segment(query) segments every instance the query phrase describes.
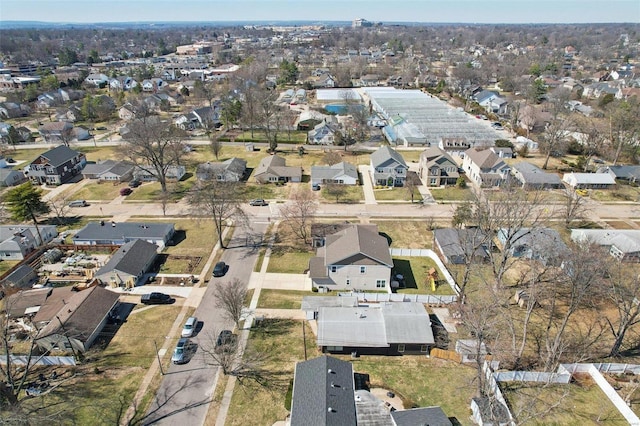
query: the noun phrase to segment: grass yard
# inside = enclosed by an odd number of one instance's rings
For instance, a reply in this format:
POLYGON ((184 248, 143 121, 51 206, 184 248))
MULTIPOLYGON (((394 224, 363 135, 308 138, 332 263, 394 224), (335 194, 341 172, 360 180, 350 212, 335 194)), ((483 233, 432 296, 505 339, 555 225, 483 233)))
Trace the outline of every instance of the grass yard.
POLYGON ((466 188, 450 187, 444 188, 430 188, 430 192, 435 200, 440 202, 445 201, 467 201, 473 199, 473 195, 470 189, 466 188))
POLYGON ((315 256, 315 253, 311 252, 293 252, 281 251, 272 251, 269 261, 267 272, 272 273, 290 273, 301 274, 309 268, 309 261, 311 257, 315 256))
MULTIPOLYGON (((161 201, 161 185, 157 182, 150 182, 143 184, 137 188, 135 188, 131 194, 127 196, 126 200, 131 201, 161 201)), ((189 179, 178 182, 167 182, 167 188, 170 202, 178 201, 183 198, 196 182, 195 177, 192 175, 189 179)))
POLYGON ((390 248, 433 248, 433 233, 430 229, 430 225, 429 221, 412 220, 410 221, 399 221, 377 220, 370 223, 378 225, 378 231, 389 239, 390 248))
POLYGON ((127 187, 126 183, 122 183, 115 185, 109 182, 104 182, 97 181, 86 184, 78 191, 74 193, 73 197, 74 199, 97 200, 112 200, 119 196, 119 192, 121 188, 127 187))
POLYGON ((358 185, 341 185, 340 189, 342 189, 341 193, 336 197, 336 193, 332 193, 332 189, 327 187, 327 185, 323 185, 321 191, 322 202, 327 203, 345 203, 347 204, 358 203, 364 199, 364 195, 363 191, 362 186, 358 185))
POLYGON ((12 268, 16 266, 20 261, 18 260, 12 261, 2 260, 4 261, 0 261, 0 275, 1 275, 8 271, 12 268))
POLYGON ((301 303, 304 296, 318 296, 318 294, 310 291, 289 291, 269 289, 261 289, 260 296, 257 308, 274 309, 300 309, 301 303))
POLYGON ((469 404, 470 400, 475 394, 476 387, 474 381, 477 372, 472 368, 452 362, 420 356, 404 356, 391 358, 382 356, 362 356, 356 359, 351 359, 347 356, 338 356, 342 359, 352 361, 354 372, 370 374, 371 387, 380 387, 392 391, 403 400, 404 406, 408 408, 415 404, 417 407, 441 406, 447 416, 456 418, 463 425, 470 425, 469 417, 470 413, 469 404))
MULTIPOLYGON (((374 189, 374 195, 377 201, 400 201, 411 202, 411 192, 405 187, 398 187, 386 188, 379 189, 374 189)), ((422 202, 422 197, 417 188, 414 188, 413 192, 414 202, 422 202)))
POLYGON ((545 385, 540 384, 511 382, 501 384, 501 388, 515 418, 525 425, 608 425, 625 425, 629 424, 589 376, 576 382, 565 385, 545 385), (549 413, 545 413, 552 404, 558 404, 557 408, 549 413))
POLYGON ((629 201, 636 202, 640 201, 640 188, 627 185, 617 185, 615 189, 603 190, 589 190, 589 196, 594 200, 602 202, 613 201, 629 201))
POLYGON ((99 146, 97 147, 80 146, 72 148, 85 154, 87 158, 87 161, 100 162, 106 160, 117 160, 119 157, 120 151, 119 153, 120 148, 116 146, 99 146))
POLYGON ((261 386, 249 380, 236 383, 225 425, 229 426, 246 425, 247 419, 251 419, 250 423, 256 425, 270 425, 279 420, 284 420, 289 412, 285 407, 285 398, 290 381, 293 377, 295 363, 304 360, 305 351, 304 347, 305 343, 309 359, 320 355, 316 349, 314 335, 306 323, 306 342, 303 341, 303 335, 302 326, 300 321, 278 319, 265 319, 260 325, 251 329, 247 349, 270 355, 264 367, 270 375, 267 387, 261 386))
MULTIPOLYGON (((218 236, 213 221, 205 219, 173 219, 169 222, 174 223, 176 234, 173 238, 176 244, 167 246, 164 252, 170 254, 192 256, 201 256, 207 258, 210 254, 218 240, 218 236)), ((156 221, 163 222, 161 219, 156 221)))
MULTIPOLYGON (((290 143, 295 144, 302 144, 306 143, 307 137, 307 133, 303 131, 294 131, 289 133, 287 132, 278 132, 277 139, 278 143, 282 143, 286 144, 290 143)), ((265 142, 268 140, 264 132, 258 131, 253 131, 253 137, 250 131, 246 131, 241 133, 235 137, 235 142, 265 142)))
POLYGON ((452 295, 455 294, 446 282, 439 269, 433 260, 427 257, 393 257, 394 266, 393 273, 403 275, 405 282, 405 288, 398 289, 396 293, 419 294, 452 295), (436 281, 437 284, 435 293, 433 292, 430 285, 427 280, 428 278, 428 272, 431 268, 435 268, 439 273, 439 280, 436 281))

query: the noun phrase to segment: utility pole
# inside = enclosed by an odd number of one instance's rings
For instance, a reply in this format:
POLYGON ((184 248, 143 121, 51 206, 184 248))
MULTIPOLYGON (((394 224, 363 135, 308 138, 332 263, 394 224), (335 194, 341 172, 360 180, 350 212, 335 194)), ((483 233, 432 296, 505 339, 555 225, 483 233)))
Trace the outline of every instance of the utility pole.
POLYGON ((302 321, 303 340, 304 354, 304 358, 306 362, 307 360, 307 355, 306 340, 306 336, 305 323, 306 322, 302 321))
POLYGON ((164 373, 161 361, 159 354, 158 348, 155 339, 154 340, 154 344, 156 352, 158 362, 161 374, 162 375, 164 375, 164 373))

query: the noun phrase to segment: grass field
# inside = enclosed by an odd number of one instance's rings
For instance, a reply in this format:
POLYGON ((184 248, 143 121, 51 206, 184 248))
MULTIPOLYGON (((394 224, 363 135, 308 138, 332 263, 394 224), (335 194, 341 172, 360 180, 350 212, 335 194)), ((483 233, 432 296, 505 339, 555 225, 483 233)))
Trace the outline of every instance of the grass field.
POLYGON ((570 426, 589 425, 627 425, 628 423, 600 389, 589 377, 576 382, 564 385, 547 385, 531 383, 521 383, 513 382, 500 384, 503 394, 511 408, 512 413, 521 424, 528 425, 566 425, 570 426), (557 405, 557 408, 547 413, 552 405, 557 405))
POLYGON ((401 288, 397 290, 398 293, 419 294, 454 295, 454 293, 449 285, 445 281, 439 269, 433 260, 427 257, 393 257, 394 267, 394 274, 400 274, 404 277, 405 283, 405 288, 401 288), (438 284, 434 293, 428 282, 428 271, 434 267, 439 274, 439 280, 435 280, 438 284))
POLYGON ((258 308, 273 309, 300 309, 301 303, 304 296, 318 296, 318 294, 310 291, 288 291, 269 289, 261 289, 260 296, 258 303, 258 308))
POLYGON ((316 255, 312 252, 284 252, 278 251, 271 254, 267 270, 270 273, 291 273, 300 274, 309 268, 309 259, 316 255))
MULTIPOLYGON (((374 195, 377 201, 400 201, 411 202, 411 192, 405 187, 394 187, 392 188, 374 189, 374 195)), ((414 202, 422 202, 422 197, 417 189, 414 188, 413 191, 414 202)))
POLYGON ((430 191, 433 197, 437 201, 467 201, 473 199, 473 195, 470 189, 466 188, 449 187, 445 188, 431 188, 430 191))
POLYGON ((115 185, 109 182, 102 182, 96 181, 87 184, 78 191, 74 193, 73 197, 74 199, 95 200, 112 200, 119 196, 119 192, 121 188, 127 187, 127 183, 122 183, 115 185))
POLYGON ((329 203, 357 203, 364 200, 364 195, 362 187, 358 185, 343 185, 342 188, 344 191, 344 193, 337 196, 331 193, 331 189, 324 185, 321 189, 322 202, 329 203))

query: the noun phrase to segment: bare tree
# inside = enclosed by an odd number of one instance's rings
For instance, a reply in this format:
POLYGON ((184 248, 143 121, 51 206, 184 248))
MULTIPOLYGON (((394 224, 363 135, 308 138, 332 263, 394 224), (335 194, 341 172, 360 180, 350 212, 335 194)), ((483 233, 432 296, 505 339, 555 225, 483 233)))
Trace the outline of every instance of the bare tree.
POLYGON ((235 182, 221 182, 214 179, 196 185, 186 198, 195 216, 209 216, 213 219, 219 243, 222 248, 226 248, 223 239, 223 230, 228 220, 242 221, 246 220, 246 216, 241 207, 244 200, 239 183, 235 182))
POLYGON ((69 211, 69 204, 70 196, 65 193, 62 193, 54 197, 49 200, 48 203, 51 212, 54 214, 59 225, 63 225, 66 216, 69 211))
POLYGON ((237 329, 240 329, 240 322, 243 317, 243 311, 247 292, 246 285, 236 278, 229 282, 221 285, 217 285, 214 290, 214 295, 216 299, 216 307, 221 310, 224 317, 234 322, 237 329))
POLYGON ((322 160, 323 162, 324 163, 330 166, 342 162, 342 158, 340 154, 336 151, 332 150, 329 150, 325 152, 325 153, 322 160))
POLYGON ((310 189, 305 187, 297 189, 290 197, 290 202, 280 209, 281 214, 292 231, 299 239, 303 240, 305 244, 309 243, 310 229, 310 225, 317 210, 317 203, 315 198, 310 189))
POLYGON ((183 132, 168 122, 164 122, 153 116, 145 116, 136 119, 130 123, 130 131, 127 135, 123 149, 123 156, 138 167, 156 178, 161 186, 162 192, 167 192, 167 175, 171 166, 179 163, 186 152, 182 144, 183 132))
POLYGON ((609 355, 615 357, 620 356, 621 349, 628 332, 637 324, 640 323, 640 300, 637 298, 640 293, 640 274, 619 261, 612 261, 608 272, 609 280, 607 291, 608 296, 615 306, 617 314, 617 318, 613 319, 606 315, 606 319, 611 331, 615 338, 614 342, 610 350, 609 355))
POLYGON ((550 107, 551 118, 540 138, 539 143, 540 150, 545 154, 545 160, 542 168, 547 169, 550 156, 556 152, 564 152, 566 140, 569 132, 573 127, 573 120, 569 117, 564 116, 564 106, 568 98, 567 92, 557 92, 551 99, 549 103, 550 107))
POLYGON ((270 386, 272 382, 271 378, 272 374, 265 367, 270 355, 266 352, 260 352, 249 349, 244 349, 235 335, 227 340, 219 343, 218 338, 215 334, 209 333, 203 340, 200 345, 204 358, 206 364, 213 366, 220 367, 225 375, 235 377, 241 384, 245 381, 252 381, 262 386, 270 386))
POLYGON ((570 227, 573 222, 586 219, 588 215, 589 210, 586 199, 578 194, 572 188, 565 188, 562 194, 562 202, 559 214, 562 218, 567 228, 570 227))
POLYGON ((336 203, 339 202, 340 198, 344 196, 347 192, 347 190, 344 184, 335 183, 331 183, 326 185, 325 184, 325 189, 328 195, 329 195, 336 198, 335 199, 336 203))
POLYGON ((209 136, 210 145, 209 145, 212 152, 217 160, 218 160, 223 148, 222 142, 219 135, 215 133, 210 133, 209 136))
POLYGON ((640 155, 637 140, 640 129, 637 118, 640 114, 640 102, 632 98, 628 101, 611 103, 609 109, 610 135, 610 139, 615 145, 615 153, 613 157, 613 165, 617 164, 622 154, 627 150, 629 159, 635 162, 640 155))

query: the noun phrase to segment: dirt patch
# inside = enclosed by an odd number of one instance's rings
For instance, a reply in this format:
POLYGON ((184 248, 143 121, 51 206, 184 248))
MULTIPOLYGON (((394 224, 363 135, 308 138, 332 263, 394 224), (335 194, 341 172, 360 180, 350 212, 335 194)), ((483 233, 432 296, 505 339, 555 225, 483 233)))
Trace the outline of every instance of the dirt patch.
POLYGON ((587 373, 575 373, 571 376, 575 384, 581 387, 585 388, 589 388, 595 385, 595 383, 592 377, 587 373))
POLYGON ((379 399, 385 402, 386 406, 395 408, 397 410, 401 410, 405 409, 402 399, 397 395, 391 391, 387 389, 381 388, 373 388, 369 391, 379 399), (391 394, 394 396, 389 396, 391 394))

